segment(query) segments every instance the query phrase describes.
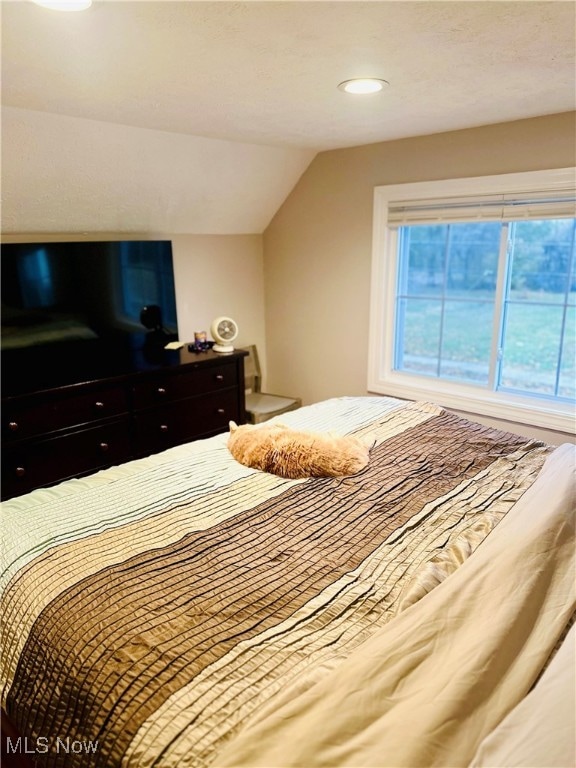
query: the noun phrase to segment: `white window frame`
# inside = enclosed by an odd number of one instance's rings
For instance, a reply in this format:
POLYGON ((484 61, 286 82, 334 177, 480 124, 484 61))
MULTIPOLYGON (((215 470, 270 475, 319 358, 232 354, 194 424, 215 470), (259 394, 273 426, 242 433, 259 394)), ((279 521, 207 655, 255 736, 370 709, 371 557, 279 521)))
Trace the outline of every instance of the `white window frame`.
POLYGON ((422 377, 393 369, 393 359, 397 272, 397 255, 394 245, 397 238, 388 223, 388 207, 392 202, 451 197, 556 191, 563 192, 576 190, 576 167, 551 170, 392 185, 375 187, 374 195, 373 241, 368 362, 368 392, 416 400, 431 400, 444 406, 471 413, 569 433, 575 430, 575 404, 501 391, 491 391, 482 386, 422 377))

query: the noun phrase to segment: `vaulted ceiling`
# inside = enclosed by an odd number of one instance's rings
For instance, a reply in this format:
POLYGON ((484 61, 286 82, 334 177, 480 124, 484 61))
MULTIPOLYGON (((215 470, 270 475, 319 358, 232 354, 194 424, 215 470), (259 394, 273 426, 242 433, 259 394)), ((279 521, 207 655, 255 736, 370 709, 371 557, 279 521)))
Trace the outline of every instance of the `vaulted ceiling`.
POLYGON ((448 0, 444 2, 380 1, 197 2, 96 0, 90 10, 73 14, 49 11, 24 0, 2 1, 3 221, 4 231, 37 231, 143 229, 179 232, 229 233, 262 231, 316 152, 572 110, 575 106, 575 3, 568 2, 448 0), (376 76, 390 82, 383 92, 365 97, 348 95, 336 88, 342 80, 365 76, 376 76))

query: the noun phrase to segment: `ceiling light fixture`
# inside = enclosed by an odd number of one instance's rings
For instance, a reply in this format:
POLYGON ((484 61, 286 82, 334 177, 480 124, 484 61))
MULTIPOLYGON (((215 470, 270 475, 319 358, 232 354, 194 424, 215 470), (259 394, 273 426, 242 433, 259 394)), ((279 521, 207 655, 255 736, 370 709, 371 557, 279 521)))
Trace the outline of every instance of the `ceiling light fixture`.
POLYGON ((385 86, 389 85, 388 81, 376 78, 357 78, 344 81, 338 85, 339 89, 347 93, 356 94, 369 94, 376 93, 382 90, 385 86))
POLYGON ((38 5, 52 10, 67 11, 78 11, 85 10, 92 5, 92 0, 33 0, 34 3, 38 5))

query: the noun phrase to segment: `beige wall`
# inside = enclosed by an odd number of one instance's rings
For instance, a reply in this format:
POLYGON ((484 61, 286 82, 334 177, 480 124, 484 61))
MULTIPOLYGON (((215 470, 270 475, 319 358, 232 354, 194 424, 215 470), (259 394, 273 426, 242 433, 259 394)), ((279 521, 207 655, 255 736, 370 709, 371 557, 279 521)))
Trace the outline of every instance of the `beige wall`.
POLYGON ((361 395, 366 393, 372 228, 373 188, 378 185, 576 166, 576 113, 564 114, 321 153, 315 158, 264 233, 264 253, 268 390, 301 396, 306 404, 337 395, 361 395))
POLYGON ((223 236, 211 235, 172 235, 179 330, 181 339, 192 339, 195 331, 206 330, 210 336, 210 323, 220 315, 233 317, 239 325, 239 335, 235 346, 257 344, 260 353, 265 359, 264 284, 262 236, 256 234, 223 236))
MULTIPOLYGON (((88 235, 82 239, 102 240, 111 239, 149 239, 153 237, 171 239, 173 243, 173 258, 175 275, 177 310, 180 339, 184 341, 193 340, 194 331, 206 330, 209 334, 211 321, 221 315, 232 316, 239 324, 239 336, 236 342, 237 346, 256 343, 265 358, 264 315, 264 286, 262 240, 262 235, 172 235, 168 234, 146 235, 98 232, 88 235)), ((2 242, 21 242, 75 240, 81 238, 68 234, 52 234, 46 235, 6 235, 2 237, 2 242)))

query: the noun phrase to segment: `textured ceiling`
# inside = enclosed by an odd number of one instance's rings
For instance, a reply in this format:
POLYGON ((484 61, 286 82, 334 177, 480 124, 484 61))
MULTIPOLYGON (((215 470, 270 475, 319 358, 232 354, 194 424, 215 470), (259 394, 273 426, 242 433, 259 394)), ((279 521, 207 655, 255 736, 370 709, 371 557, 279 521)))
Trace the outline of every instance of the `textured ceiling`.
POLYGON ((576 101, 575 2, 523 0, 376 1, 198 2, 97 0, 86 13, 60 13, 43 9, 26 0, 2 0, 3 222, 4 232, 145 229, 178 232, 227 233, 262 231, 316 152, 573 110, 576 101), (351 96, 336 89, 339 81, 360 76, 377 76, 391 83, 382 93, 365 97, 351 96))
POLYGON ((110 2, 98 0, 84 13, 60 14, 21 0, 3 2, 3 104, 25 108, 181 133, 257 143, 322 149, 349 146, 571 110, 575 108, 575 3, 557 1, 341 2, 110 2), (337 91, 339 81, 358 76, 378 76, 391 82, 383 93, 363 98, 337 91))

